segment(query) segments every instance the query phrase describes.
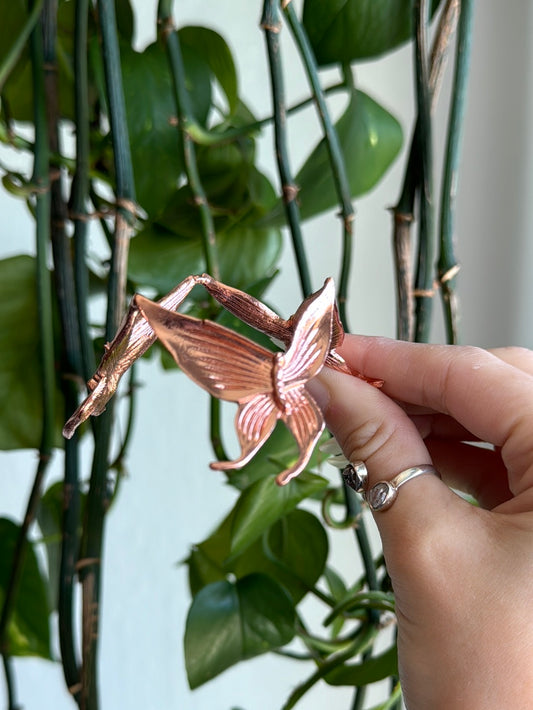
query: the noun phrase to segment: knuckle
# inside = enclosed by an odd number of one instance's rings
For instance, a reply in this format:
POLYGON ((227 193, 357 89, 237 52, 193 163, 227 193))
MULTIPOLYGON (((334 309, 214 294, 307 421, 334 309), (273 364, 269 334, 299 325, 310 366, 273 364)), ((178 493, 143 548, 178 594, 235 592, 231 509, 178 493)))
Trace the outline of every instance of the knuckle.
POLYGON ((374 457, 385 449, 393 441, 397 428, 394 424, 381 418, 371 418, 366 420, 350 431, 342 445, 343 450, 349 460, 360 459, 366 461, 374 457))

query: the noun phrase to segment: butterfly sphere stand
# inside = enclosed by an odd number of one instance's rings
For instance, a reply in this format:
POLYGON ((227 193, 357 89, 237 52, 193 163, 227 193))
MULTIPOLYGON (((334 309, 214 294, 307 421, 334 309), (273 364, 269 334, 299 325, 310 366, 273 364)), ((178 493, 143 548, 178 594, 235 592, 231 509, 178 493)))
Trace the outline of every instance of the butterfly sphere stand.
MULTIPOLYGON (((204 275, 188 277, 157 303, 136 293, 113 341, 107 345, 98 369, 88 383, 89 394, 65 424, 62 434, 70 439, 78 426, 92 415, 100 414, 116 390, 121 376, 158 338, 171 354, 178 365, 190 378, 216 398, 238 403, 235 425, 241 449, 240 457, 232 461, 215 461, 210 467, 219 470, 241 468, 251 459, 272 433, 277 421, 281 419, 295 438, 299 452, 297 462, 277 476, 277 483, 283 486, 304 469, 324 428, 323 415, 304 385, 326 366, 360 377, 364 376, 351 370, 336 351, 344 336, 336 306, 333 280, 329 277, 321 289, 304 300, 294 315, 285 321, 256 298, 204 275), (284 346, 285 351, 273 352, 215 322, 195 318, 176 312, 196 284, 201 284, 225 308, 240 319, 284 346)), ((371 384, 379 386, 382 381, 370 380, 371 384)))

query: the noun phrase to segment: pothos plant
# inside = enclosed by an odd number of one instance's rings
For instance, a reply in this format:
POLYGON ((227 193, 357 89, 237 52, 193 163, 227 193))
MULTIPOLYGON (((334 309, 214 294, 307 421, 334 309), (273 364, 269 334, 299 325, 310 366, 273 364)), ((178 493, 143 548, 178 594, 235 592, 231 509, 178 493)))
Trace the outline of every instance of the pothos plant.
MULTIPOLYGON (((129 0, 16 0, 4 4, 0 29, 0 138, 4 146, 32 157, 31 173, 12 170, 7 151, 2 168, 4 189, 26 202, 35 220, 35 254, 0 260, 0 448, 36 450, 40 453, 24 520, 0 519, 0 648, 4 663, 9 708, 17 707, 10 660, 15 656, 51 658, 50 615, 57 610, 59 649, 66 685, 79 708, 98 708, 98 625, 105 518, 111 503, 121 505, 115 493, 127 453, 135 393, 127 389, 123 400, 130 426, 117 445, 114 402, 66 441, 60 429, 84 395, 106 341, 112 341, 130 296, 139 289, 161 297, 187 276, 204 272, 257 298, 268 297, 285 234, 296 259, 303 299, 313 291, 302 236, 306 219, 340 207, 343 250, 338 279, 338 305, 344 329, 350 278, 353 200, 374 187, 397 157, 405 136, 399 123, 378 101, 355 87, 352 68, 410 41, 413 47, 417 121, 405 131, 411 143, 393 223, 398 300, 398 338, 427 340, 436 282, 441 288, 450 342, 456 338, 454 283, 457 269, 452 243, 454 193, 467 68, 472 2, 455 0, 305 0, 300 14, 290 1, 264 0, 257 42, 265 41, 272 98, 271 116, 255 117, 240 90, 234 58, 222 35, 204 26, 175 27, 170 0, 158 4, 158 40, 140 52, 133 48, 134 15, 129 0), (431 114, 447 49, 455 35, 456 60, 438 231, 434 214, 431 114), (294 174, 286 125, 292 113, 315 102, 323 134, 294 174), (309 97, 295 106, 286 103, 279 35, 282 28, 292 36, 309 82, 309 97), (273 125, 278 176, 268 177, 257 166, 254 144, 266 125, 273 125), (59 447, 65 447, 64 480, 43 491, 48 462, 59 447), (97 224, 109 247, 109 258, 94 260, 88 223, 97 224), (80 480, 80 439, 93 439, 90 481, 80 480), (335 123, 330 117, 328 94, 344 94, 345 110, 335 123), (341 67, 342 81, 325 87, 321 69, 334 65, 341 67), (106 319, 96 323, 91 303, 106 294, 106 319), (81 618, 76 618, 73 601, 76 584, 82 588, 81 618), (68 131, 76 138, 72 151, 64 146, 68 131), (44 543, 46 571, 35 552, 44 543)), ((342 484, 320 474, 321 451, 318 447, 303 473, 283 489, 274 480, 298 456, 292 436, 279 424, 267 443, 243 470, 223 473, 239 493, 235 504, 192 549, 187 560, 191 597, 184 642, 188 681, 194 689, 238 662, 273 650, 302 660, 302 681, 283 706, 291 709, 317 681, 354 687, 353 708, 363 708, 367 684, 390 677, 391 692, 380 708, 400 707, 395 642, 376 655, 372 649, 386 618, 393 619, 394 603, 382 557, 372 558, 359 499, 342 484), (333 569, 328 561, 328 526, 340 518, 357 543, 365 572, 358 580, 333 569), (308 594, 317 597, 326 609, 321 633, 309 629, 299 605, 308 594), (320 502, 321 516, 300 505, 309 499, 320 502)), ((195 289, 187 297, 187 313, 229 326, 271 349, 272 343, 195 289)), ((215 458, 225 459, 218 401, 212 398, 208 421, 215 458)), ((172 366, 161 349, 162 366, 172 366)))

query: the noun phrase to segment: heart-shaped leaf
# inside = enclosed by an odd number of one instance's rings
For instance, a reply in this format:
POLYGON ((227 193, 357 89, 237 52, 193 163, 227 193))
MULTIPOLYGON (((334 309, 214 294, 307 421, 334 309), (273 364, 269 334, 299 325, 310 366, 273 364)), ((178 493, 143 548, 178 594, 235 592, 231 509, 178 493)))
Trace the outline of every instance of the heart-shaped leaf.
MULTIPOLYGON (((62 88, 58 96, 60 116, 74 118, 73 64, 72 53, 73 47, 74 3, 63 0, 58 3, 57 11, 58 15, 56 47, 58 82, 62 88)), ((20 121, 33 121, 34 117, 31 63, 28 42, 16 62, 2 90, 2 96, 9 108, 9 118, 20 121)), ((4 7, 0 24, 0 63, 5 59, 5 53, 11 49, 15 38, 20 32, 29 15, 28 4, 22 0, 14 0, 4 7)))
MULTIPOLYGON (((319 65, 323 66, 335 63, 347 64, 353 61, 377 57, 397 47, 412 37, 412 0, 327 0, 305 0, 303 15, 303 22, 319 65)), ((433 0, 433 13, 438 6, 441 0, 433 0)))
POLYGON ((198 26, 188 26, 180 29, 179 34, 182 49, 189 48, 202 57, 207 62, 214 77, 218 82, 226 97, 228 104, 229 112, 233 113, 237 105, 238 89, 237 73, 231 52, 226 42, 218 33, 206 27, 198 26))
MULTIPOLYGON (((59 591, 58 584, 60 569, 63 528, 63 522, 65 502, 63 481, 57 481, 51 485, 43 495, 40 500, 36 518, 45 543, 48 575, 48 598, 52 609, 57 609, 57 604, 59 591)), ((80 499, 77 505, 79 510, 83 511, 86 493, 78 493, 80 499)), ((78 511, 79 519, 78 534, 81 539, 81 522, 83 518, 83 513, 78 511)), ((69 500, 71 512, 75 504, 71 493, 69 500)))
POLYGON ((190 687, 194 689, 240 661, 245 660, 287 644, 293 638, 295 629, 295 615, 292 602, 283 588, 267 576, 260 574, 251 574, 234 582, 221 581, 210 584, 202 589, 194 598, 187 617, 184 646, 187 673, 190 687))
POLYGON ((225 579, 229 573, 239 578, 258 572, 268 575, 282 585, 290 595, 296 605, 314 585, 323 572, 328 553, 328 538, 322 525, 316 517, 307 511, 297 509, 280 519, 259 539, 239 555, 229 560, 231 535, 234 514, 233 510, 216 530, 203 542, 194 546, 187 561, 189 572, 189 584, 193 597, 202 588, 208 584, 225 579))
MULTIPOLYGON (((128 126, 137 197, 142 207, 151 216, 158 214, 162 211, 183 170, 183 162, 178 130, 176 124, 176 106, 168 60, 164 48, 158 43, 153 43, 140 54, 127 45, 121 47, 121 52, 124 93, 127 111, 128 126)), ((211 85, 209 68, 206 62, 189 50, 183 52, 189 86, 194 88, 191 98, 194 110, 199 120, 205 120, 211 106, 211 85)))
MULTIPOLYGON (((263 571, 276 579, 291 595, 295 604, 311 590, 323 572, 329 549, 326 531, 320 521, 308 511, 296 509, 276 522, 260 541, 261 549, 266 563, 257 571, 263 571)), ((235 565, 236 574, 240 573, 241 567, 252 561, 254 557, 250 554, 244 554, 235 565)), ((252 546, 250 551, 256 547, 252 546)))
MULTIPOLYGON (((14 606, 7 630, 7 654, 13 656, 39 656, 51 660, 49 625, 49 610, 45 583, 40 571, 33 546, 28 543, 14 606)), ((12 567, 14 553, 20 529, 15 523, 5 518, 0 518, 0 608, 3 602, 12 567)))
MULTIPOLYGON (((156 228, 147 228, 131 243, 129 267, 129 277, 136 285, 151 286, 160 294, 166 293, 189 275, 204 272, 206 267, 202 242, 200 238, 188 239, 162 232, 156 228)), ((221 277, 222 281, 238 288, 246 289, 247 284, 256 282, 261 278, 271 275, 279 258, 281 247, 281 236, 276 228, 253 229, 245 227, 236 227, 225 233, 217 236, 217 244, 221 277)))
POLYGON ((231 547, 232 556, 238 554, 251 544, 268 528, 280 518, 295 508, 304 499, 324 489, 327 485, 326 479, 305 471, 285 486, 279 486, 276 482, 274 477, 268 477, 258 480, 242 492, 235 506, 235 513, 233 521, 231 547))
MULTIPOLYGON (((355 91, 345 111, 335 126, 343 152, 350 189, 352 197, 357 197, 371 190, 383 176, 399 153, 403 140, 401 125, 392 115, 365 93, 355 91)), ((298 196, 301 218, 305 220, 331 208, 339 202, 332 175, 328 151, 326 143, 323 138, 313 150, 296 176, 295 182, 299 189, 298 196)), ((285 222, 285 211, 280 201, 273 210, 260 221, 261 224, 280 225, 285 222)))
MULTIPOLYGON (((0 260, 0 449, 38 448, 41 442, 42 426, 42 385, 36 292, 36 267, 34 258, 22 255, 0 260)), ((55 422, 56 432, 56 445, 61 446, 62 409, 59 388, 56 392, 57 414, 55 422)))

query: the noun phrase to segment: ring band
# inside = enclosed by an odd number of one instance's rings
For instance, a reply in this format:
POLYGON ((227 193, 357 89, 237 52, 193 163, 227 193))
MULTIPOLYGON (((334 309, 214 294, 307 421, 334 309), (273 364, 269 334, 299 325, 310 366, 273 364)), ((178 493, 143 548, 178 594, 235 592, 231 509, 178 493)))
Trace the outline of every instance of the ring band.
POLYGON ((391 481, 381 481, 377 483, 367 492, 365 496, 370 508, 374 511, 383 511, 388 509, 394 502, 398 494, 398 489, 408 481, 427 473, 433 474, 440 478, 436 469, 431 465, 424 465, 411 467, 399 473, 391 481))

